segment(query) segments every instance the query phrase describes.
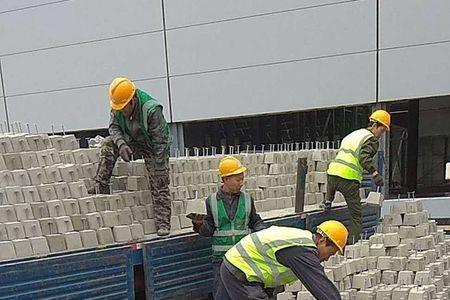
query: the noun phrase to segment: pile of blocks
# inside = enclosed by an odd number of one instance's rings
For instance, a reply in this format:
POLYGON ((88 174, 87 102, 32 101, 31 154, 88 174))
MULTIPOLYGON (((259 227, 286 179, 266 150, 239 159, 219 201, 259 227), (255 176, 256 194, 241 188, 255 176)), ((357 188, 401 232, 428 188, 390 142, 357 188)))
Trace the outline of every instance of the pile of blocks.
MULTIPOLYGON (((396 203, 391 206, 390 213, 385 216, 376 233, 367 240, 363 240, 345 248, 345 256, 333 256, 324 265, 326 274, 339 290, 343 299, 354 300, 411 300, 450 299, 450 240, 445 240, 443 232, 437 230, 436 222, 428 219, 428 215, 420 201, 413 200, 396 203)), ((315 299, 299 281, 285 287, 287 291, 278 295, 276 299, 289 300, 296 299, 300 300, 315 299)))

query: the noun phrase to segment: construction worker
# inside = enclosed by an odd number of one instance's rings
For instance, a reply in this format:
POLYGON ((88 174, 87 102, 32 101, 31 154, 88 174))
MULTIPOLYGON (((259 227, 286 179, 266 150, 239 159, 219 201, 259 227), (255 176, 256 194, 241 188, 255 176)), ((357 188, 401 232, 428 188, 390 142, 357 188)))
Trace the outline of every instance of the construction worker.
POLYGON ((241 190, 244 183, 244 173, 246 169, 237 158, 228 155, 219 162, 219 174, 222 180, 222 184, 218 192, 210 195, 205 201, 207 213, 205 217, 199 214, 192 221, 194 228, 201 236, 212 237, 212 261, 214 278, 213 295, 214 295, 220 279, 219 270, 225 253, 240 240, 245 236, 253 231, 257 231, 266 228, 261 218, 256 212, 254 201, 249 194, 241 190))
POLYGON ((333 282, 329 280, 325 273, 321 262, 327 260, 338 251, 342 255, 347 241, 348 233, 344 225, 338 221, 330 220, 324 222, 318 226, 315 234, 309 231, 297 228, 273 226, 255 233, 246 236, 225 254, 225 258, 220 269, 221 280, 215 299, 219 300, 262 299, 269 299, 268 295, 264 292, 264 288, 276 287, 291 283, 298 279, 316 299, 324 300, 329 299, 341 299, 340 294, 333 282))
POLYGON ((137 157, 143 157, 149 174, 149 180, 154 206, 154 217, 158 236, 168 235, 170 231, 171 206, 169 188, 169 156, 170 138, 169 129, 163 114, 162 105, 146 92, 135 87, 134 83, 125 77, 118 77, 113 80, 109 87, 109 93, 111 110, 109 128, 109 136, 104 139, 102 143, 98 168, 95 178, 96 185, 90 189, 91 194, 97 190, 103 194, 110 194, 109 184, 115 163, 119 156, 127 162, 137 157))
POLYGON ((362 226, 361 200, 359 192, 361 182, 363 178, 363 170, 368 171, 372 175, 374 182, 378 187, 384 185, 382 176, 377 171, 373 158, 377 153, 379 145, 379 138, 390 129, 390 114, 383 110, 377 110, 370 115, 368 128, 359 129, 349 134, 342 140, 341 145, 336 157, 330 164, 327 171, 327 193, 322 207, 327 210, 331 208, 331 204, 337 191, 341 192, 345 198, 351 215, 350 234, 349 243, 355 243, 360 237, 362 226))

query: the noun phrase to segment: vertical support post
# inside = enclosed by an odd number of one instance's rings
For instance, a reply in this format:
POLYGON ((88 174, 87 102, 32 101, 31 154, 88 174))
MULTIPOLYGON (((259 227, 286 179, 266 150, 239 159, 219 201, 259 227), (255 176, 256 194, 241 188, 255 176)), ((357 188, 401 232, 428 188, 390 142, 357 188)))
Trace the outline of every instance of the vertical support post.
POLYGON ((305 187, 306 182, 307 166, 307 159, 305 158, 299 158, 297 162, 297 179, 296 186, 295 207, 295 211, 296 213, 300 213, 304 211, 304 207, 305 187))

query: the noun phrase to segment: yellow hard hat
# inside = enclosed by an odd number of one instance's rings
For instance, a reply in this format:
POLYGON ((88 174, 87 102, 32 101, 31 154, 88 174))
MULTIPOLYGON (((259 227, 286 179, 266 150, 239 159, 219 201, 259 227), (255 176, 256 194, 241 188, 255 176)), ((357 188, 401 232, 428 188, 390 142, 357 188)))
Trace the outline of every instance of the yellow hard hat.
POLYGON ((219 172, 221 177, 226 177, 228 176, 240 174, 246 171, 246 167, 244 167, 238 159, 232 156, 227 156, 221 160, 219 164, 219 172))
POLYGON ((335 244, 338 248, 341 255, 343 255, 344 249, 347 242, 348 235, 348 231, 346 227, 340 222, 335 220, 331 220, 321 223, 317 228, 317 232, 323 236, 325 236, 335 244))
POLYGON ((380 123, 385 126, 388 130, 390 130, 390 126, 391 120, 390 114, 384 110, 375 110, 371 115, 369 119, 370 121, 374 121, 380 123))
POLYGON ((109 87, 110 105, 113 110, 122 110, 130 101, 133 97, 135 93, 136 88, 133 82, 127 78, 123 77, 116 77, 111 83, 109 87))

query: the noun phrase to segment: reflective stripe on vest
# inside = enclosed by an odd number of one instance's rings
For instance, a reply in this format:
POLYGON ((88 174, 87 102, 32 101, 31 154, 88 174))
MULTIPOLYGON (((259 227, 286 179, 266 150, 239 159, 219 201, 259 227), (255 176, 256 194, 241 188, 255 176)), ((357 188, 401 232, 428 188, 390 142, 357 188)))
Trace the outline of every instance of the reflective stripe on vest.
POLYGON ((374 135, 367 129, 360 129, 351 133, 345 137, 342 141, 340 148, 336 157, 330 164, 326 174, 332 175, 351 180, 356 180, 361 182, 363 178, 363 169, 360 164, 360 153, 362 145, 370 138, 374 135))
POLYGON ((227 223, 225 224, 221 224, 219 216, 219 210, 217 198, 217 194, 215 193, 211 194, 210 199, 210 204, 214 222, 216 229, 213 235, 212 249, 215 256, 221 256, 239 241, 241 237, 245 236, 251 232, 248 227, 251 208, 251 198, 249 194, 242 191, 238 201, 238 206, 233 220, 230 220, 226 212, 221 212, 226 215, 227 223), (237 220, 241 205, 244 205, 245 215, 245 220, 237 220), (244 201, 241 204, 241 195, 244 201), (228 227, 229 224, 229 228, 225 229, 224 227, 228 227), (222 238, 220 243, 218 240, 222 238), (242 226, 237 225, 242 223, 242 226))
POLYGON ((311 247, 316 248, 311 232, 296 228, 272 226, 270 228, 250 234, 245 237, 225 254, 226 260, 232 264, 243 272, 249 282, 259 282, 263 283, 265 287, 273 287, 283 285, 295 281, 297 278, 291 270, 278 262, 275 255, 277 251, 285 248, 294 246, 311 247))

